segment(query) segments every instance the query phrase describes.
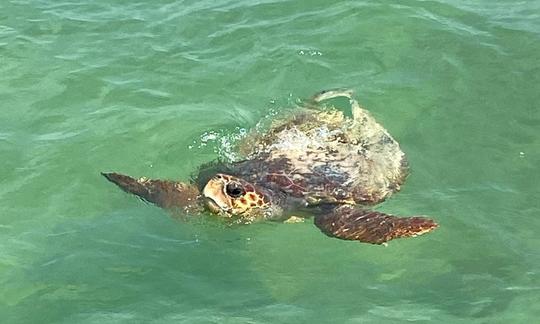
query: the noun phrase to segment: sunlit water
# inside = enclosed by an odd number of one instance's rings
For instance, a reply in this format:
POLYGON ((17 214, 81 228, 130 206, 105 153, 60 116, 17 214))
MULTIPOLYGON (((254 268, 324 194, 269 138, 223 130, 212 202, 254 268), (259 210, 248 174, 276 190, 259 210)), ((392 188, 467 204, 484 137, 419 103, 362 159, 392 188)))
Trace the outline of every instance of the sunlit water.
POLYGON ((540 1, 411 1, 394 4, 384 1, 102 1, 4 0, 0 4, 0 316, 2 323, 419 323, 529 323, 540 318, 540 172, 540 1), (99 175, 99 171, 119 171, 136 176, 184 179, 200 164, 231 152, 228 145, 263 118, 321 89, 345 86, 355 89, 359 100, 399 140, 411 163, 412 173, 402 192, 377 208, 398 215, 426 214, 435 218, 441 225, 434 233, 414 239, 392 241, 387 247, 341 241, 323 236, 312 224, 260 224, 227 229, 211 222, 185 223, 118 190, 99 175))

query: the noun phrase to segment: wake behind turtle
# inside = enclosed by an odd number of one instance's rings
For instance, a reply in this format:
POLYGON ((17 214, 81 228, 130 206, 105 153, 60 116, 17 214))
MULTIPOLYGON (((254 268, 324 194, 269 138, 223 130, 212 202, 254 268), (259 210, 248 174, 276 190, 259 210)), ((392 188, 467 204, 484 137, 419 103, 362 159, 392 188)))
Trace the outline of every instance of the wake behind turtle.
POLYGON ((382 202, 401 187, 408 173, 408 166, 405 155, 397 142, 354 98, 351 90, 331 90, 318 93, 291 113, 276 117, 265 132, 253 132, 239 143, 239 150, 244 152, 245 160, 228 163, 213 163, 201 169, 190 183, 166 180, 138 179, 116 173, 102 173, 106 178, 124 190, 161 207, 169 209, 181 209, 188 214, 202 213, 206 210, 237 223, 246 224, 261 220, 287 221, 313 217, 315 225, 326 235, 341 239, 380 244, 395 238, 417 236, 432 230, 438 226, 433 220, 425 217, 397 217, 376 211, 370 210, 369 206, 382 202), (321 108, 320 102, 337 97, 349 98, 352 117, 348 117, 341 111, 333 107, 321 108))

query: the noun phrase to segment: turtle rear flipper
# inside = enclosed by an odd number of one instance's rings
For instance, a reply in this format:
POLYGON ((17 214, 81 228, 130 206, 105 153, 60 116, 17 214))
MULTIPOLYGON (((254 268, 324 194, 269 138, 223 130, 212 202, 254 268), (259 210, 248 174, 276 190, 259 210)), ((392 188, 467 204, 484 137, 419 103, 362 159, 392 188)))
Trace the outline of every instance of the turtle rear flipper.
POLYGON ((428 218, 422 217, 397 217, 379 212, 361 209, 350 206, 342 206, 334 209, 331 212, 315 217, 315 225, 325 234, 329 236, 345 240, 356 240, 362 242, 376 244, 382 244, 388 241, 396 238, 413 237, 429 232, 439 226, 436 222, 428 218))
POLYGON ((106 179, 117 185, 126 192, 131 193, 136 195, 145 201, 152 203, 163 208, 184 208, 190 210, 197 207, 197 200, 199 195, 199 191, 195 186, 180 182, 155 179, 157 180, 143 178, 137 179, 122 174, 114 173, 101 173, 106 179))
POLYGON ((311 97, 311 100, 317 103, 323 101, 339 97, 345 97, 351 99, 352 99, 354 92, 352 89, 344 88, 336 88, 334 89, 329 89, 321 91, 317 93, 311 97))

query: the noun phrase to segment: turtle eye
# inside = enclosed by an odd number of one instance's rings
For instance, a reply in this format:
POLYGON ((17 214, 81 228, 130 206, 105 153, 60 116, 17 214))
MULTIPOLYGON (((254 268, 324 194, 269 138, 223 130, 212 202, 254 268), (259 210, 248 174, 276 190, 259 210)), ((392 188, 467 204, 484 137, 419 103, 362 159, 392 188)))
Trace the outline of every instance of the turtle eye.
POLYGON ((233 182, 226 185, 226 193, 233 198, 238 198, 245 194, 245 190, 244 189, 239 183, 233 182))

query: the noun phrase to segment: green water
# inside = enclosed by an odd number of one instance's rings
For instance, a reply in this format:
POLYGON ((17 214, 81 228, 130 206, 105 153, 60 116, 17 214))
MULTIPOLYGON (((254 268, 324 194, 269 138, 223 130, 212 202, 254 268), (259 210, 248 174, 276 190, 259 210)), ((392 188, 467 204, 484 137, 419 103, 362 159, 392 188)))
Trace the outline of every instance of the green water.
POLYGON ((0 320, 4 323, 529 323, 540 317, 540 175, 540 1, 455 1, 335 1, 142 1, 108 0, 60 2, 49 0, 5 0, 0 3, 0 320), (311 224, 262 224, 226 229, 211 223, 184 223, 118 190, 100 176, 99 171, 119 171, 136 176, 186 179, 198 164, 213 160, 229 139, 254 126, 261 118, 319 90, 345 86, 356 90, 358 98, 402 144, 413 170, 402 192, 377 208, 400 215, 425 214, 436 218, 441 227, 433 233, 414 239, 392 241, 387 248, 326 238, 311 224))

